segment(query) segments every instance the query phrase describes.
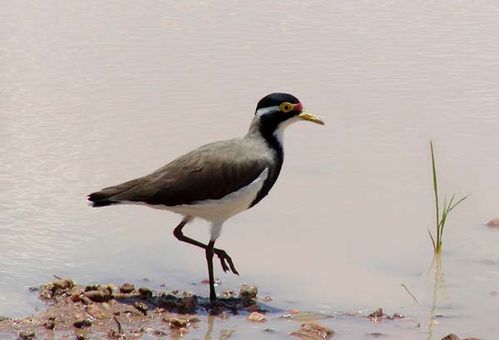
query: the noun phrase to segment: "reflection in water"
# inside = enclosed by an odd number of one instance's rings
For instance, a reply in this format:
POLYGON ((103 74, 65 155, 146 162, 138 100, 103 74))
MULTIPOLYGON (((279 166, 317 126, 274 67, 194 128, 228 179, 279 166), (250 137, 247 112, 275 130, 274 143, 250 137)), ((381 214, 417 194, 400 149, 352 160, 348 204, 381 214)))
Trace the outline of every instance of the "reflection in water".
MULTIPOLYGON (((208 315, 207 320, 207 329, 204 338, 206 340, 212 340, 212 334, 214 326, 214 323, 217 318, 215 315, 208 315)), ((224 340, 228 339, 235 333, 235 329, 222 329, 221 328, 219 336, 215 338, 219 340, 224 340)))
POLYGON ((215 317, 214 315, 208 315, 207 322, 207 328, 204 339, 207 340, 212 340, 212 338, 211 334, 213 330, 213 325, 215 317))
POLYGON ((428 326, 428 340, 431 340, 433 337, 434 326, 438 323, 436 321, 439 316, 436 312, 440 302, 440 304, 444 301, 450 301, 450 296, 448 295, 447 286, 445 279, 445 273, 443 272, 442 265, 441 253, 435 253, 432 262, 428 271, 431 271, 433 274, 433 279, 432 300, 430 312, 430 316, 428 326))

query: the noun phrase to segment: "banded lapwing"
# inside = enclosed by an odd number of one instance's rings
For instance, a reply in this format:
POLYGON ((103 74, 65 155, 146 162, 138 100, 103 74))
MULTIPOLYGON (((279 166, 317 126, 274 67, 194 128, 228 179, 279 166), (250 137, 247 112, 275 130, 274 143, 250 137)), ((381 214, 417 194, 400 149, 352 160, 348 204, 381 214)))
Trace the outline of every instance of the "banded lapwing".
POLYGON ((254 206, 267 195, 279 176, 284 157, 283 144, 283 132, 286 127, 295 122, 303 120, 323 125, 323 121, 311 113, 304 111, 302 103, 294 96, 284 93, 273 93, 258 101, 255 114, 247 134, 243 137, 211 143, 200 147, 176 159, 148 175, 90 194, 88 198, 94 207, 99 207, 117 204, 142 204, 153 208, 164 209, 183 215, 183 219, 173 232, 177 239, 204 249, 208 266, 210 293, 210 301, 214 302, 216 298, 214 283, 213 256, 217 254, 224 272, 230 271, 239 275, 231 258, 225 251, 214 247, 215 243, 221 232, 223 223, 229 218, 254 206), (184 235, 182 230, 195 216, 211 222, 211 236, 209 242, 205 244, 184 235))

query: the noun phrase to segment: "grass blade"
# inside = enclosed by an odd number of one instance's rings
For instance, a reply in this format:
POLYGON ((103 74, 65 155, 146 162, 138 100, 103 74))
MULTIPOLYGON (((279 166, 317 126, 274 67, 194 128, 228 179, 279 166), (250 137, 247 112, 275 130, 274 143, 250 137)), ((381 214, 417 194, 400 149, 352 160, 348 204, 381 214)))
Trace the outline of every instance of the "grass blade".
POLYGON ((450 200, 447 203, 447 199, 445 196, 443 203, 442 209, 440 212, 440 203, 438 185, 438 179, 436 167, 435 155, 434 148, 432 140, 430 140, 430 146, 432 166, 433 184, 434 194, 435 200, 436 222, 436 240, 428 227, 428 232, 430 236, 435 253, 440 253, 443 243, 443 234, 445 226, 449 213, 469 196, 469 194, 456 201, 455 202, 456 195, 454 194, 452 195, 450 200))
POLYGON ((436 244, 432 234, 429 228, 427 229, 433 245, 434 250, 436 253, 436 244))

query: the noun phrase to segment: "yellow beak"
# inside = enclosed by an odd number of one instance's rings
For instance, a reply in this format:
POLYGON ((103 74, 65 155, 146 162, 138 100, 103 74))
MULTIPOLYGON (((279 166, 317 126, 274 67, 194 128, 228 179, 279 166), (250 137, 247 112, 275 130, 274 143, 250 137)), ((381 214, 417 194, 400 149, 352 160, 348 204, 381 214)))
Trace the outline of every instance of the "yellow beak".
POLYGON ((324 125, 324 122, 319 118, 310 112, 302 111, 298 116, 299 118, 303 120, 312 122, 317 124, 324 125))

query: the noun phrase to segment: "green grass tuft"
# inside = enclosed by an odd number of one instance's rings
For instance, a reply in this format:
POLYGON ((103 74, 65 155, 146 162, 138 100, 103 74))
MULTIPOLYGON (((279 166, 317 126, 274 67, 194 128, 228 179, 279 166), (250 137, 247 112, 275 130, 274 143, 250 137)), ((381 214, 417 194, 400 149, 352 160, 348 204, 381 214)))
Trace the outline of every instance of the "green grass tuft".
POLYGON ((441 211, 440 210, 440 200, 438 190, 438 183, 435 159, 434 149, 432 141, 430 139, 430 145, 432 165, 433 179, 433 183, 435 199, 436 217, 436 236, 435 238, 428 227, 428 232, 430 236, 435 253, 439 254, 441 251, 443 243, 443 234, 446 222, 449 214, 452 210, 466 199, 469 195, 469 194, 455 201, 455 195, 454 193, 448 203, 445 196, 443 204, 441 211))

